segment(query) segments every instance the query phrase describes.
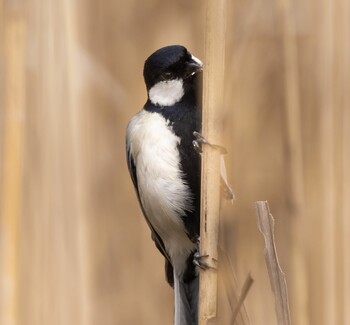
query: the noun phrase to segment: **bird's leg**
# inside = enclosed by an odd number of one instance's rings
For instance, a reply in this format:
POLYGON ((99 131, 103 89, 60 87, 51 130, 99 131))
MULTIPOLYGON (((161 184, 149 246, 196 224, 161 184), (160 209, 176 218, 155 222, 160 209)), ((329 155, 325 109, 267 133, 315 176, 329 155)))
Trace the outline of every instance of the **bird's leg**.
MULTIPOLYGON (((216 266, 209 265, 209 263, 207 262, 210 257, 210 255, 208 254, 200 255, 199 251, 200 243, 200 237, 198 237, 196 244, 197 245, 197 249, 193 256, 193 261, 194 265, 198 266, 201 270, 216 269, 217 269, 216 266)), ((216 263, 217 261, 217 260, 212 258, 212 261, 216 263)))

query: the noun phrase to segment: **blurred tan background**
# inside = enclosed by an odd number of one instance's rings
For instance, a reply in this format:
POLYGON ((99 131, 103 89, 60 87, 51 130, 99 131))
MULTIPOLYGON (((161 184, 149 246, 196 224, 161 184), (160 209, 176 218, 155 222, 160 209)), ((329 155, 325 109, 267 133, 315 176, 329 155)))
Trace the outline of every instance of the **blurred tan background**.
MULTIPOLYGON (((172 291, 164 281, 163 259, 154 246, 138 205, 125 163, 124 135, 127 122, 144 104, 146 96, 142 75, 143 62, 148 55, 161 46, 181 43, 203 60, 205 12, 203 0, 94 1, 90 0, 0 0, 0 325, 63 325, 172 324, 172 291)), ((273 300, 263 256, 263 239, 256 226, 254 200, 268 200, 276 222, 276 241, 281 265, 287 277, 293 324, 337 325, 350 323, 350 6, 350 0, 290 1, 228 0, 227 19, 226 97, 224 111, 224 132, 229 178, 237 197, 233 206, 223 204, 221 239, 233 265, 239 287, 250 272, 255 281, 246 301, 246 306, 252 325, 276 324, 273 300)), ((229 324, 230 311, 223 297, 219 324, 229 324)))

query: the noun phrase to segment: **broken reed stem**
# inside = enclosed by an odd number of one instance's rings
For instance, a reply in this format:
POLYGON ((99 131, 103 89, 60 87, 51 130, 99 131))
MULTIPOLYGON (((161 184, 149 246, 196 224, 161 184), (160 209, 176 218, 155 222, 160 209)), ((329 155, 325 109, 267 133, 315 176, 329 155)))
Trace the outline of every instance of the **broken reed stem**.
MULTIPOLYGON (((201 255, 209 255, 207 263, 214 267, 200 274, 199 305, 199 325, 214 324, 217 314, 217 271, 219 218, 220 196, 220 152, 209 146, 204 146, 202 158, 201 201, 201 218, 200 235, 201 239, 200 250, 201 255)), ((220 111, 223 105, 225 42, 225 16, 226 0, 207 0, 206 26, 205 43, 205 61, 203 87, 202 133, 209 142, 215 144, 221 144, 221 131, 222 129, 220 111)))
POLYGON ((280 267, 277 255, 274 237, 274 219, 270 212, 267 201, 260 201, 256 203, 257 220, 259 231, 263 234, 265 242, 265 247, 264 251, 265 255, 265 260, 267 267, 271 286, 274 294, 278 325, 291 325, 288 298, 287 286, 285 276, 280 267))

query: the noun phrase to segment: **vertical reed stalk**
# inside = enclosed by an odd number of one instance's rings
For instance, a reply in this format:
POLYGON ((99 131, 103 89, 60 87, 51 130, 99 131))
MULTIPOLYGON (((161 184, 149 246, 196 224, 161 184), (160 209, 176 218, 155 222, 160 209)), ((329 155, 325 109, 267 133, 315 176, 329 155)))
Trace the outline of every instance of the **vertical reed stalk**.
POLYGON ((74 190, 76 199, 77 239, 79 287, 79 292, 78 303, 80 308, 79 313, 81 325, 87 325, 91 323, 92 308, 89 304, 91 295, 91 286, 90 271, 91 261, 89 251, 86 247, 89 247, 88 234, 88 227, 87 216, 89 215, 86 191, 84 189, 88 188, 87 181, 84 176, 87 175, 86 166, 84 159, 84 129, 82 121, 84 121, 82 97, 77 88, 77 84, 85 85, 86 80, 81 78, 81 64, 78 58, 79 48, 77 40, 78 28, 80 20, 83 15, 81 11, 78 11, 76 2, 68 0, 63 0, 64 10, 66 17, 66 28, 67 67, 69 72, 67 76, 69 96, 69 106, 75 108, 71 110, 72 144, 73 152, 72 163, 72 168, 74 172, 74 182, 75 186, 74 190))
POLYGON ((321 98, 320 105, 321 123, 320 128, 322 171, 322 198, 323 212, 321 221, 323 236, 320 245, 323 254, 321 264, 322 262, 323 288, 322 294, 323 300, 320 307, 324 314, 322 316, 324 324, 338 324, 337 320, 336 273, 336 239, 335 235, 336 225, 335 213, 336 203, 335 171, 334 164, 335 151, 334 142, 335 138, 334 119, 334 72, 333 68, 334 62, 334 6, 332 1, 328 0, 324 0, 320 3, 323 18, 321 24, 320 37, 322 41, 320 49, 320 56, 321 60, 320 64, 321 78, 322 83, 320 89, 321 98))
POLYGON ((24 64, 25 60, 24 56, 25 52, 25 19, 22 4, 14 3, 9 1, 4 3, 4 42, 5 76, 4 80, 5 92, 4 115, 3 162, 2 178, 3 180, 1 191, 3 195, 1 210, 1 225, 0 225, 2 241, 2 277, 1 281, 2 301, 0 311, 0 324, 17 324, 18 282, 18 274, 19 222, 21 210, 22 196, 22 176, 23 138, 25 107, 25 71, 24 64))
POLYGON ((308 307, 307 275, 304 258, 304 228, 305 216, 304 197, 305 193, 304 189, 303 164, 303 149, 299 84, 299 61, 295 15, 293 8, 293 2, 290 0, 278 0, 280 15, 281 28, 283 37, 284 72, 285 102, 286 107, 287 145, 289 153, 288 160, 289 163, 288 178, 290 188, 289 197, 292 208, 291 215, 291 226, 293 241, 291 248, 291 264, 293 272, 292 283, 293 283, 291 296, 294 308, 299 311, 294 315, 296 324, 305 325, 309 324, 307 305, 308 307))
MULTIPOLYGON (((220 152, 209 146, 204 146, 202 158, 202 178, 201 201, 201 244, 200 251, 202 255, 209 255, 207 263, 215 268, 200 273, 199 308, 199 325, 214 324, 217 316, 217 272, 218 246, 219 215, 220 201, 220 152)), ((222 117, 220 114, 223 104, 224 74, 225 42, 225 16, 226 0, 207 0, 206 30, 205 43, 205 61, 203 89, 203 109, 202 132, 209 142, 216 144, 221 142, 221 128, 222 117)))
POLYGON ((342 244, 343 246, 342 251, 343 255, 341 259, 342 261, 342 273, 343 277, 341 298, 342 312, 342 318, 343 324, 350 324, 350 311, 348 307, 350 304, 350 254, 349 250, 350 244, 350 203, 349 199, 350 195, 350 115, 350 95, 349 91, 350 85, 350 4, 348 0, 340 0, 341 8, 340 16, 342 19, 342 37, 341 41, 343 58, 342 63, 342 69, 343 77, 341 81, 342 101, 342 169, 342 210, 340 226, 343 239, 342 244))

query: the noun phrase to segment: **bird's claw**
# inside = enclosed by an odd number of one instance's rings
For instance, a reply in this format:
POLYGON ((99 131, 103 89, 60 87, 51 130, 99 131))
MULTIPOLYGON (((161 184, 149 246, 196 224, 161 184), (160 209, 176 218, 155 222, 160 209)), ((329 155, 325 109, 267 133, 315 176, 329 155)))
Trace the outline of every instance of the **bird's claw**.
POLYGON ((202 154, 202 149, 197 140, 193 140, 192 143, 195 150, 198 154, 202 154))
POLYGON ((194 130, 193 134, 195 138, 192 143, 195 149, 200 155, 202 152, 201 144, 202 146, 203 144, 208 145, 213 148, 217 150, 219 150, 222 155, 227 154, 227 149, 224 147, 223 146, 209 143, 207 139, 205 138, 199 133, 195 131, 194 130))
POLYGON ((217 269, 216 266, 211 265, 207 262, 210 261, 211 263, 211 261, 216 264, 217 262, 217 260, 213 258, 210 259, 210 255, 208 254, 201 255, 199 252, 200 242, 200 237, 198 237, 196 241, 197 249, 193 256, 193 263, 202 270, 214 269, 215 270, 217 269))
MULTIPOLYGON (((202 255, 199 254, 199 252, 197 252, 194 254, 193 261, 194 265, 198 266, 201 270, 216 269, 216 267, 211 265, 205 261, 210 257, 208 254, 202 255)), ((215 259, 211 259, 214 261, 215 261, 215 259)))

